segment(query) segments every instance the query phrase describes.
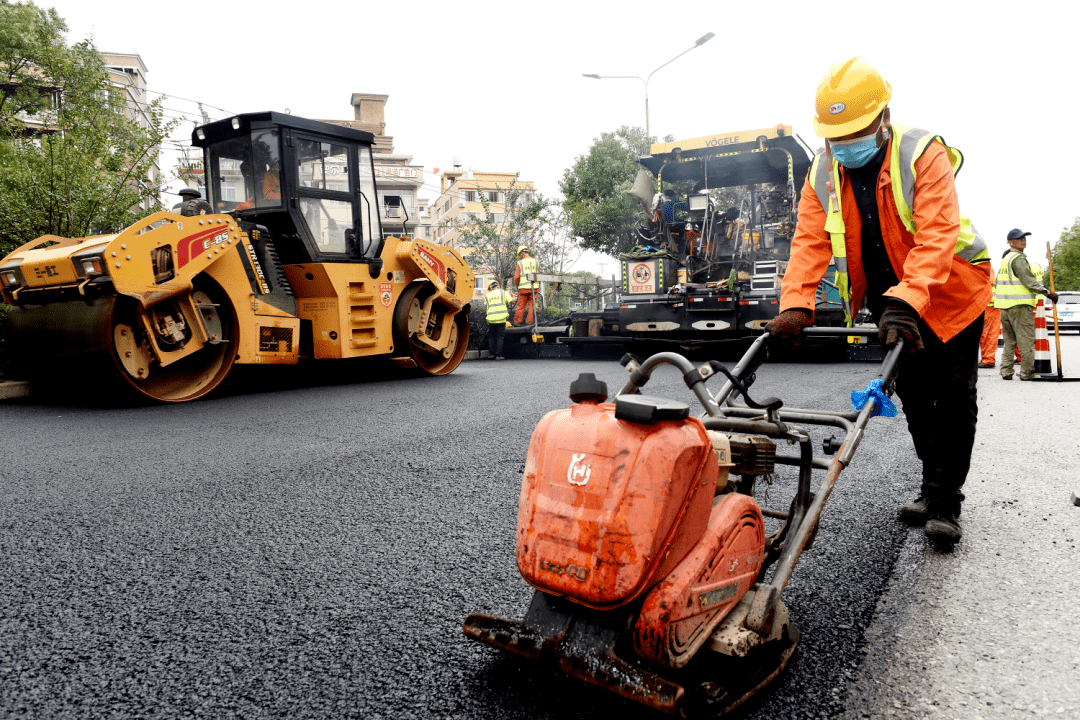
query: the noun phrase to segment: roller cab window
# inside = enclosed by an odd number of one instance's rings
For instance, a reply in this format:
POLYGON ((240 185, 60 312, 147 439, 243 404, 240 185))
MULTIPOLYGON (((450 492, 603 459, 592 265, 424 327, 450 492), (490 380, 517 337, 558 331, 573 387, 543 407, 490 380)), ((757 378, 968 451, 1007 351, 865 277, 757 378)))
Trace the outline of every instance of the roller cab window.
POLYGON ((308 241, 319 256, 327 255, 366 261, 378 257, 380 232, 377 219, 371 211, 371 202, 375 195, 374 176, 370 148, 297 135, 292 144, 295 149, 294 163, 296 170, 298 223, 308 235, 308 241))
POLYGON ((208 148, 210 178, 208 184, 209 199, 215 212, 237 212, 281 209, 283 205, 280 174, 280 154, 278 133, 277 129, 260 129, 244 135, 215 143, 208 148))

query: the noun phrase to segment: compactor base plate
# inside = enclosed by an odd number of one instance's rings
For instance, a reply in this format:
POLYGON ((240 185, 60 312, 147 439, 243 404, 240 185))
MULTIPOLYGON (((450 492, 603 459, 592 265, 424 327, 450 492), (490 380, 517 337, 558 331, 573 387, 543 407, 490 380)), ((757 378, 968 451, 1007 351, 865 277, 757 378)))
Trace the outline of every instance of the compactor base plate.
POLYGON ((703 648, 685 667, 675 670, 654 667, 637 658, 619 636, 625 617, 614 611, 599 613, 537 593, 524 622, 476 614, 467 617, 463 631, 471 638, 530 659, 553 665, 567 674, 667 714, 690 718, 715 718, 725 715, 742 705, 782 673, 792 658, 799 641, 799 630, 788 620, 779 638, 761 644, 742 657, 731 657, 703 648))

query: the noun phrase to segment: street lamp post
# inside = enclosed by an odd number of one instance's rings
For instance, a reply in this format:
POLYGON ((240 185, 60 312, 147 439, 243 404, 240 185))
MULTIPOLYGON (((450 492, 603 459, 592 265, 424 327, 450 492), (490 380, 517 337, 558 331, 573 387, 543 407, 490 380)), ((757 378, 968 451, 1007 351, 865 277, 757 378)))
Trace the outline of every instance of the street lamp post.
POLYGON ((648 90, 648 84, 653 74, 664 67, 688 52, 702 45, 706 42, 714 37, 714 33, 709 32, 695 41, 694 45, 655 69, 644 79, 638 76, 601 76, 597 74, 583 74, 584 77, 596 79, 637 79, 643 83, 645 91, 646 141, 648 143, 650 136, 648 90))

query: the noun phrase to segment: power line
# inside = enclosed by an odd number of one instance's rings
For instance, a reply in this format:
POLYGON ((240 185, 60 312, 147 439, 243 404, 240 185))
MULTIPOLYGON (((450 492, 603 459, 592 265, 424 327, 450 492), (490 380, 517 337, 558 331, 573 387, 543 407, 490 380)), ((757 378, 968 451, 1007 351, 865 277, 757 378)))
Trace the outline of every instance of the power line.
POLYGON ((241 114, 224 109, 210 104, 204 101, 193 100, 186 98, 184 98, 174 94, 151 90, 146 90, 149 92, 183 101, 195 103, 197 105, 203 105, 219 111, 227 116, 231 116, 241 114))

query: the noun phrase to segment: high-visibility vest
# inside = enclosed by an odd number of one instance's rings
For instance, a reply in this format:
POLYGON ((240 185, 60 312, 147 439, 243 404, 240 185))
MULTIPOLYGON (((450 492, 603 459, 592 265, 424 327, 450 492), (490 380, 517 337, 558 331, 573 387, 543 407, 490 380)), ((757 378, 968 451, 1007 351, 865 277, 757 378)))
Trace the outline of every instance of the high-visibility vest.
POLYGON ((505 291, 500 288, 496 288, 485 295, 486 309, 486 322, 490 324, 498 324, 505 323, 509 317, 509 312, 507 307, 505 291))
POLYGON ((520 270, 520 275, 518 288, 530 291, 538 286, 538 283, 532 282, 526 279, 527 275, 532 275, 538 273, 538 264, 535 258, 527 257, 518 261, 518 266, 520 270))
MULTIPOLYGON (((890 169, 892 193, 900 219, 909 233, 916 234, 912 209, 916 176, 915 163, 935 139, 944 146, 955 176, 962 165, 963 157, 959 151, 946 145, 942 137, 920 129, 895 124, 891 126, 893 136, 890 154, 890 169)), ((847 326, 853 325, 853 310, 851 306, 851 288, 846 259, 845 226, 841 212, 839 163, 834 157, 831 170, 832 188, 830 192, 830 173, 821 171, 823 153, 819 153, 813 160, 809 173, 810 182, 826 214, 825 230, 829 233, 836 268, 835 281, 843 307, 847 326)), ((989 262, 989 253, 986 243, 967 216, 960 213, 960 230, 954 253, 971 264, 989 262)))
MULTIPOLYGON (((1024 285, 1013 273, 1012 264, 1018 257, 1027 257, 1022 253, 1011 249, 1005 256, 998 271, 994 288, 994 306, 1000 309, 1004 309, 1019 305, 1028 305, 1033 307, 1037 305, 1038 295, 1034 290, 1024 285)), ((1036 280, 1041 283, 1042 272, 1039 265, 1029 260, 1029 266, 1036 280)))

